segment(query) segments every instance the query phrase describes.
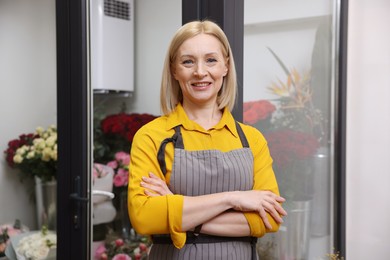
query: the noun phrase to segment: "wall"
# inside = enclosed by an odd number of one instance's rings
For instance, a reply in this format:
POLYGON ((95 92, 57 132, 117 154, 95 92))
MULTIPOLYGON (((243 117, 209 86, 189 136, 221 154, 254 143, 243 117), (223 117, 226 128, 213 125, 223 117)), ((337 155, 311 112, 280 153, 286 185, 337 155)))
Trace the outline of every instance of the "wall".
POLYGON ((347 259, 389 259, 390 248, 387 243, 390 232, 390 205, 389 201, 390 195, 390 102, 390 35, 387 26, 390 22, 390 2, 386 0, 349 0, 348 68, 347 129, 347 243, 347 259))
MULTIPOLYGON (((55 27, 55 0, 44 0, 34 1, 24 0, 22 1, 0 1, 0 87, 1 91, 0 98, 0 116, 1 120, 0 129, 0 151, 6 150, 8 141, 16 138, 23 133, 34 132, 37 126, 47 127, 48 125, 56 123, 56 64, 55 27)), ((28 183, 20 184, 18 171, 10 169, 4 160, 4 156, 0 156, 0 224, 11 222, 18 218, 25 224, 31 228, 35 228, 35 210, 29 196, 28 183)))

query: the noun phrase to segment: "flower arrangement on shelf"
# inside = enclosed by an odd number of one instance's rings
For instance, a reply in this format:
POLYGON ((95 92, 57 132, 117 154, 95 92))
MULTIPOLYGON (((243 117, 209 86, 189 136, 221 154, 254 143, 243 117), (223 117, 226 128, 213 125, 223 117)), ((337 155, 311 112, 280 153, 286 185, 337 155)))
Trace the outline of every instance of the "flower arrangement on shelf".
POLYGON ((309 197, 313 194, 311 182, 312 182, 310 159, 317 151, 321 143, 325 142, 324 137, 323 125, 324 119, 320 110, 315 107, 312 101, 312 88, 310 84, 310 72, 299 73, 295 68, 288 70, 278 56, 270 49, 269 49, 284 71, 286 75, 286 80, 282 80, 278 79, 270 84, 268 89, 276 98, 272 100, 261 100, 244 103, 244 122, 253 125, 262 131, 268 143, 271 155, 274 161, 274 169, 281 187, 282 195, 288 198, 299 199, 303 199, 309 197), (259 111, 260 116, 255 117, 255 111, 259 111))
POLYGON ((148 254, 151 243, 149 237, 140 236, 135 239, 129 240, 125 240, 117 236, 113 233, 109 233, 103 245, 98 246, 95 252, 95 259, 98 260, 144 260, 148 259, 148 254))
POLYGON ((45 129, 41 127, 37 127, 35 133, 23 134, 18 137, 20 138, 9 141, 7 149, 4 151, 8 165, 13 168, 17 168, 23 173, 22 178, 27 177, 35 178, 35 176, 40 178, 44 182, 55 180, 57 171, 57 130, 56 126, 52 125, 45 129))

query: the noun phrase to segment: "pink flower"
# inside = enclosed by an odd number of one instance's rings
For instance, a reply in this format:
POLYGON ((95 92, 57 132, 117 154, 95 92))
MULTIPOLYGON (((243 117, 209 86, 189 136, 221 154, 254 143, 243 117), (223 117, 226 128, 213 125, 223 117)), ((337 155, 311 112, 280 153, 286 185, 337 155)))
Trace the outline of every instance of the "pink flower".
POLYGON ((100 259, 102 255, 106 253, 107 250, 104 244, 102 244, 98 246, 95 252, 95 257, 98 259, 100 259))
POLYGON ((113 160, 115 161, 111 161, 107 163, 107 166, 112 167, 110 168, 115 169, 119 166, 118 165, 117 161, 113 160))
POLYGON ((120 175, 124 177, 128 176, 129 172, 125 169, 122 168, 118 169, 117 174, 118 175, 120 175))
POLYGON ((129 154, 122 151, 121 152, 117 152, 115 155, 115 158, 121 165, 126 166, 129 164, 130 160, 130 156, 129 154))
POLYGON ((123 239, 116 239, 115 242, 116 246, 119 247, 123 245, 124 243, 123 239))
POLYGON ((120 187, 124 186, 128 184, 128 175, 115 174, 113 182, 115 187, 120 187))
POLYGON ((131 260, 131 257, 125 254, 119 254, 115 255, 112 259, 113 260, 131 260))

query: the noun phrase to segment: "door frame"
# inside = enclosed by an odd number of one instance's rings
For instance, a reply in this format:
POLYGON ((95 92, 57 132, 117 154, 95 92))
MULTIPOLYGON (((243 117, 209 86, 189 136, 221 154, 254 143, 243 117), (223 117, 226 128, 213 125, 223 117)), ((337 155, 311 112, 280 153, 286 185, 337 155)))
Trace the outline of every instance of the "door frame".
MULTIPOLYGON (((90 137, 91 139, 91 117, 90 90, 88 85, 87 12, 87 1, 56 0, 57 44, 57 72, 58 146, 59 159, 58 166, 58 181, 57 212, 58 234, 57 259, 90 259, 91 238, 90 215, 90 181, 85 173, 90 171, 90 166, 92 162, 90 137), (71 194, 75 193, 78 188, 78 200, 70 199, 71 194), (77 225, 75 225, 75 212, 79 213, 77 225), (80 181, 80 186, 76 187, 76 180, 80 181)), ((340 17, 338 75, 337 102, 336 107, 338 114, 336 121, 336 135, 335 147, 336 155, 334 186, 335 193, 334 200, 334 247, 346 258, 346 200, 345 196, 346 178, 346 106, 347 34, 348 0, 340 0, 340 17)), ((228 36, 235 58, 238 82, 238 92, 237 101, 233 113, 237 120, 242 121, 243 69, 243 39, 244 5, 243 0, 182 0, 182 23, 197 19, 209 19, 218 23, 228 36)))
POLYGON ((58 184, 57 197, 57 259, 90 259, 90 213, 89 179, 87 174, 91 165, 90 118, 90 93, 88 84, 87 45, 86 1, 56 0, 57 58, 57 81, 58 145, 58 169, 57 180, 58 184))

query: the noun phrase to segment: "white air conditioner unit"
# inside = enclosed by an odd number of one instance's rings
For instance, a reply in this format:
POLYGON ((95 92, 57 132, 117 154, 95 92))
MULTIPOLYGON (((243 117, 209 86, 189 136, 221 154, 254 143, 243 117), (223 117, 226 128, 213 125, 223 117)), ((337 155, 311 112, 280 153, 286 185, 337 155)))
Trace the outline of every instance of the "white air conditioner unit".
POLYGON ((91 82, 94 93, 130 93, 134 91, 134 0, 90 0, 90 32, 91 62, 91 82))

